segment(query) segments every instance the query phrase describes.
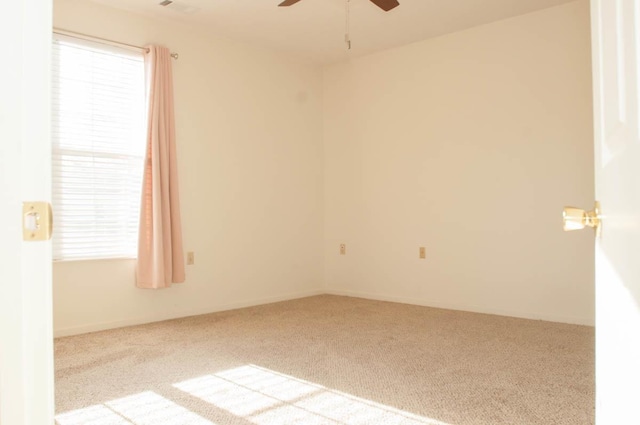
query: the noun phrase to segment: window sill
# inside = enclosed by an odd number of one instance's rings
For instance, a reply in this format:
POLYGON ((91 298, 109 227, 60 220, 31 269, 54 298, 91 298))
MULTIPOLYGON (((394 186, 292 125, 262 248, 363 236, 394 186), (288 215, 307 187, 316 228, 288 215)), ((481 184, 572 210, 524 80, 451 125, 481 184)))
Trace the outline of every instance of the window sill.
POLYGON ((138 257, 126 257, 95 257, 84 258, 62 259, 53 259, 53 264, 60 263, 84 262, 93 261, 99 262, 120 261, 136 261, 138 257))

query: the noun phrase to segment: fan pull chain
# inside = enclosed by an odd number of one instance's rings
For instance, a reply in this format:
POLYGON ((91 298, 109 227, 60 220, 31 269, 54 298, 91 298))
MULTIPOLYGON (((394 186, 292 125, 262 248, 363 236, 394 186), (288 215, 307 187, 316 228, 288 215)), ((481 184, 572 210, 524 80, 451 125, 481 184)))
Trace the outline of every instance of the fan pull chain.
POLYGON ((351 50, 350 28, 350 0, 346 0, 346 17, 345 28, 346 26, 345 33, 345 41, 348 50, 351 50))

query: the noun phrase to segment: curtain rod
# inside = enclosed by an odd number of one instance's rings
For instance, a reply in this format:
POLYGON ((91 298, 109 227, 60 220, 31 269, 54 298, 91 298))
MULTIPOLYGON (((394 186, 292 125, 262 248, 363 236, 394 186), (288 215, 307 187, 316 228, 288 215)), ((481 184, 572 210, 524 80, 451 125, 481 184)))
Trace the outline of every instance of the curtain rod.
MULTIPOLYGON (((101 43, 124 48, 131 50, 144 52, 148 52, 148 49, 144 47, 128 44, 93 36, 81 33, 69 31, 64 29, 54 28, 53 33, 72 37, 101 43)), ((170 55, 172 58, 177 60, 179 56, 178 53, 173 53, 173 51, 170 55)))

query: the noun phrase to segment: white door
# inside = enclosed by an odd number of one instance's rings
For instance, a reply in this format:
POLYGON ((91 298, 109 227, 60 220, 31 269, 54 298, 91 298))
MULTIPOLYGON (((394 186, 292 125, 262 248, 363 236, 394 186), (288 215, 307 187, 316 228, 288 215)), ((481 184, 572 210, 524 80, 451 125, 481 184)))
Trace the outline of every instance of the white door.
POLYGON ((49 107, 51 24, 51 0, 15 0, 2 2, 0 17, 0 161, 0 425, 42 425, 53 424, 53 376, 51 266, 50 242, 22 242, 22 201, 50 201, 50 148, 49 107))
POLYGON ((596 422, 601 425, 617 424, 624 425, 640 424, 640 110, 640 0, 591 0, 593 58, 595 141, 596 198, 602 203, 603 225, 601 236, 596 243, 596 422))

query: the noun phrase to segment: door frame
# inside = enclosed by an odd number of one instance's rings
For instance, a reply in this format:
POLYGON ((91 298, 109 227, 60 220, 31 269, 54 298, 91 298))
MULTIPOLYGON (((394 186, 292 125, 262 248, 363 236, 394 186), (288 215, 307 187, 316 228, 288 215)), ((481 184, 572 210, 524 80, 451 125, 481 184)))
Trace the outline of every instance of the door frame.
POLYGON ((0 50, 4 63, 0 70, 0 215, 0 256, 2 263, 0 270, 0 423, 7 425, 35 425, 54 424, 54 412, 51 250, 51 241, 22 242, 22 201, 51 201, 50 86, 50 65, 52 0, 17 0, 3 3, 3 9, 0 15, 0 50))

